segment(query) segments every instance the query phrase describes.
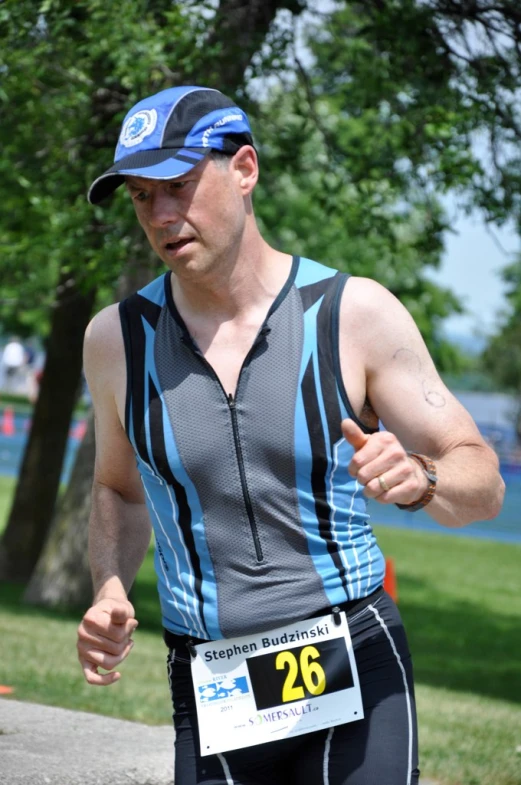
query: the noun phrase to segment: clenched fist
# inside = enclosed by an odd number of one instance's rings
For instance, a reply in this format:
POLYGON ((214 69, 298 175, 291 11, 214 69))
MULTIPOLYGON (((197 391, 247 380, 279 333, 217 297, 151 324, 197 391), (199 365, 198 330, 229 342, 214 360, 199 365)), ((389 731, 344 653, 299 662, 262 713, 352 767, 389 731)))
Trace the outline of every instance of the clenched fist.
POLYGON ((126 658, 134 645, 131 637, 138 624, 135 615, 133 606, 126 600, 102 599, 93 606, 86 612, 78 629, 78 639, 77 646, 79 659, 86 679, 90 684, 103 686, 115 683, 120 678, 121 674, 113 669, 126 658), (99 674, 99 668, 109 672, 99 674))

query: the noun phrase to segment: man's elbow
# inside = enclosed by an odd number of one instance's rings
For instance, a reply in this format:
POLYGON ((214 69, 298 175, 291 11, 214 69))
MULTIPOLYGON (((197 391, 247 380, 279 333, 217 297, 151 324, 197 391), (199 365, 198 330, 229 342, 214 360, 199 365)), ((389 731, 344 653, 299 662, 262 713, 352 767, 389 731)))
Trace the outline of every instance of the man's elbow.
POLYGON ((486 520, 492 520, 499 516, 503 505, 506 487, 503 478, 499 475, 496 486, 489 495, 488 503, 485 507, 483 516, 479 519, 486 520))
POLYGON ((492 481, 487 489, 483 488, 474 504, 470 505, 464 510, 460 510, 457 516, 452 519, 450 523, 445 523, 451 528, 462 528, 468 525, 481 521, 492 520, 498 517, 501 511, 503 504, 505 492, 505 484, 503 479, 499 474, 492 484, 492 481))

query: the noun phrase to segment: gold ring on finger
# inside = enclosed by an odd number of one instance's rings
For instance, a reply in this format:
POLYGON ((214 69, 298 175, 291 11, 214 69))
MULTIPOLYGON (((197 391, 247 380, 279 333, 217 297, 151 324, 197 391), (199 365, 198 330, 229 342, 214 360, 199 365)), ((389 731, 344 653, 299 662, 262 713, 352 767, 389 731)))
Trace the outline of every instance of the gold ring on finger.
POLYGON ((379 475, 377 479, 378 479, 382 491, 386 492, 390 490, 390 488, 385 480, 383 475, 379 475))

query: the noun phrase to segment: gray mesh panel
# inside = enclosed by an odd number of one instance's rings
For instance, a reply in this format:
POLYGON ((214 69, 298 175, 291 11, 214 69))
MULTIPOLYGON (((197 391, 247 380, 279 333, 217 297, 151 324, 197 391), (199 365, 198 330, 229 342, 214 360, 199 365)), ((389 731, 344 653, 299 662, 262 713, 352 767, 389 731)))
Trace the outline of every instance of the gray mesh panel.
POLYGON ((298 291, 293 287, 269 320, 270 333, 256 347, 250 363, 242 372, 236 398, 237 416, 247 481, 264 558, 258 563, 243 496, 229 407, 225 394, 216 377, 192 349, 180 340, 180 329, 166 308, 161 316, 156 333, 156 367, 182 462, 197 490, 203 511, 208 544, 217 580, 219 622, 226 637, 269 629, 327 607, 328 601, 310 556, 300 520, 295 482, 294 439, 295 402, 303 338, 302 310, 298 291))

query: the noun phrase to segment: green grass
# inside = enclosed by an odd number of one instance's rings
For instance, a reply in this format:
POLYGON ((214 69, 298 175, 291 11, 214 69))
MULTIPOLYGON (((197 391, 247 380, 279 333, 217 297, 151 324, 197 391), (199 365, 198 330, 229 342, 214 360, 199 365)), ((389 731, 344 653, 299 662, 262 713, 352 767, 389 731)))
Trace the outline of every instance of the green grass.
POLYGON ((451 785, 521 785, 521 755, 516 750, 521 746, 521 546, 381 527, 374 527, 385 555, 394 559, 397 575, 399 608, 405 624, 414 661, 420 733, 421 765, 425 775, 451 785))
MULTIPOLYGON (((0 582, 0 683, 14 688, 13 698, 155 724, 163 724, 171 722, 171 706, 169 702, 166 677, 166 649, 161 638, 158 603, 152 603, 154 584, 149 582, 152 570, 152 554, 149 554, 140 579, 144 596, 150 596, 150 602, 144 603, 136 602, 140 626, 134 636, 136 644, 131 656, 121 665, 122 679, 110 688, 91 688, 84 680, 76 655, 76 631, 82 613, 61 613, 25 606, 21 600, 22 588, 0 582)), ((140 594, 141 584, 135 591, 140 594)))
MULTIPOLYGON (((521 743, 521 546, 380 527, 375 527, 384 555, 394 558, 398 583, 398 604, 407 629, 415 664, 420 732, 422 775, 448 785, 521 785, 521 755, 516 750, 521 743)), ((171 714, 165 672, 165 648, 161 638, 159 614, 151 552, 139 573, 134 598, 140 625, 135 635, 136 647, 121 668, 122 681, 107 689, 90 688, 84 681, 75 654, 76 629, 81 614, 69 615, 29 608, 20 603, 21 589, 0 583, 0 683, 15 687, 15 698, 157 724, 169 723, 171 714)), ((0 510, 9 487, 0 481, 0 510)))

